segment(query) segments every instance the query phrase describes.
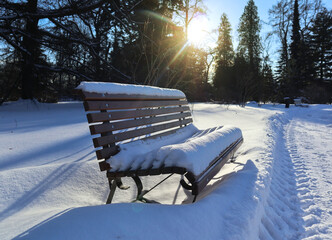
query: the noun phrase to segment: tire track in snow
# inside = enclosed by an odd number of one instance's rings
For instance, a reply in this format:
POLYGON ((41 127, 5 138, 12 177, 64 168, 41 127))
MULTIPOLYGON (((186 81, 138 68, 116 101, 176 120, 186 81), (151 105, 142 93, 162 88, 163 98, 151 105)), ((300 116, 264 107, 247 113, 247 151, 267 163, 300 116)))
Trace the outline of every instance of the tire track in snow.
MULTIPOLYGON (((262 209, 261 220, 259 228, 259 238, 263 240, 268 239, 332 239, 332 192, 331 188, 332 184, 332 152, 331 154, 332 138, 331 125, 319 121, 319 112, 315 113, 315 118, 310 121, 306 120, 307 112, 295 109, 284 114, 276 114, 269 119, 270 127, 270 141, 266 143, 271 152, 272 163, 269 173, 269 179, 266 183, 266 189, 265 198, 262 202, 262 209)), ((323 120, 328 118, 320 116, 323 120)))
MULTIPOLYGON (((332 204, 331 202, 332 192, 331 188, 332 184, 332 154, 328 150, 332 145, 331 129, 326 124, 322 124, 315 119, 314 121, 309 121, 308 116, 311 117, 313 115, 300 111, 291 119, 286 131, 286 144, 294 165, 297 185, 298 196, 300 200, 300 205, 303 213, 302 216, 304 223, 304 231, 301 237, 303 239, 332 239, 331 233, 332 225, 332 204)), ((317 119, 321 117, 319 112, 315 113, 317 119)))
POLYGON ((269 147, 272 148, 272 166, 270 170, 270 180, 269 185, 267 188, 266 199, 263 203, 263 212, 259 229, 259 238, 263 240, 268 239, 299 239, 303 230, 303 221, 301 216, 302 211, 300 207, 300 200, 297 195, 297 188, 295 168, 285 142, 285 131, 284 126, 287 126, 289 122, 284 114, 276 114, 271 118, 269 119, 271 132, 268 134, 272 137, 269 147))

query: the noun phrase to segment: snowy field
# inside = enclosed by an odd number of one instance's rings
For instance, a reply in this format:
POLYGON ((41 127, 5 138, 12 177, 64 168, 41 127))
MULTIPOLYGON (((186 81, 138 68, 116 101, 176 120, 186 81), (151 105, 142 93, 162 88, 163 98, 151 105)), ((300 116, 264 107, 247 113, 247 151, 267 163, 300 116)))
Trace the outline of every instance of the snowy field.
MULTIPOLYGON (((226 164, 194 204, 190 204, 193 197, 179 186, 179 176, 173 176, 146 196, 163 204, 152 204, 130 203, 136 194, 130 178, 124 182, 132 186, 128 191, 116 190, 114 204, 104 205, 108 192, 108 183, 104 173, 100 172, 96 160, 82 103, 34 104, 22 101, 0 105, 0 239, 192 239, 332 239, 332 105, 311 105, 307 108, 293 107, 285 109, 283 105, 264 105, 260 107, 253 104, 245 107, 210 104, 191 104, 195 125, 200 129, 229 124, 239 127, 243 131, 244 142, 237 152, 235 162, 226 164)), ((162 177, 143 178, 143 183, 147 188, 162 177)))

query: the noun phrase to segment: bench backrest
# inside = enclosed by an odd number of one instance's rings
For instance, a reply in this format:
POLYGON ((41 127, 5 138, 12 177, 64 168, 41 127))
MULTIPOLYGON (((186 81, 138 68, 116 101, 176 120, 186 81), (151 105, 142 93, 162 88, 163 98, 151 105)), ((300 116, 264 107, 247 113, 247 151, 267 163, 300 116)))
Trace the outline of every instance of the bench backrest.
POLYGON ((90 125, 90 131, 92 135, 100 135, 93 139, 94 147, 97 148, 96 153, 100 168, 102 171, 112 168, 105 160, 118 153, 119 151, 117 144, 121 142, 132 141, 140 139, 148 138, 171 134, 179 128, 183 127, 192 122, 191 112, 186 99, 177 97, 161 96, 128 95, 124 94, 107 94, 83 92, 84 107, 87 113, 87 118, 90 125))
POLYGON ((302 104, 302 100, 300 99, 294 99, 294 103, 295 105, 299 105, 302 104))

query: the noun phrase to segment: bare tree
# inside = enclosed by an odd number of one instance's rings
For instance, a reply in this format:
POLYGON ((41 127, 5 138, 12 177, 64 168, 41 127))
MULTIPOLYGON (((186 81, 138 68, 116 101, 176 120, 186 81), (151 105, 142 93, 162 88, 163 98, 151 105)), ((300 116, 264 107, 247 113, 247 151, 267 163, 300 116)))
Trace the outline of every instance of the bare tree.
POLYGON ((38 76, 41 71, 65 72, 76 75, 84 79, 92 79, 87 76, 73 69, 69 69, 58 66, 50 66, 46 60, 46 56, 43 56, 43 52, 47 51, 51 48, 58 50, 60 45, 64 43, 63 35, 59 35, 53 32, 54 27, 61 28, 67 35, 66 42, 77 43, 88 49, 97 56, 98 53, 94 47, 99 39, 95 39, 91 38, 87 40, 86 35, 80 31, 80 26, 78 26, 74 20, 70 22, 72 26, 69 26, 68 21, 63 22, 63 19, 74 18, 80 14, 84 14, 103 7, 108 1, 104 0, 62 1, 58 1, 53 4, 46 4, 40 0, 29 0, 25 3, 15 1, 1 0, 0 5, 0 11, 2 15, 0 18, 0 39, 10 47, 14 49, 20 53, 22 57, 21 76, 22 99, 31 99, 36 97, 36 90, 39 83, 38 76))

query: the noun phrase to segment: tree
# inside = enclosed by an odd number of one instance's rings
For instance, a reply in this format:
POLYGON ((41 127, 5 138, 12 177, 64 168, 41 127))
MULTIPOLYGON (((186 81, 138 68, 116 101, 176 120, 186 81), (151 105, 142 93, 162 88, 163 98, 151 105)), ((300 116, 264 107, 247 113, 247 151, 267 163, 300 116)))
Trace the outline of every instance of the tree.
POLYGON ((290 69, 291 73, 290 80, 290 94, 295 97, 298 93, 300 89, 303 89, 303 77, 301 71, 301 58, 303 49, 302 48, 303 43, 301 38, 300 31, 299 8, 298 4, 298 0, 294 0, 294 6, 292 22, 292 31, 290 49, 290 58, 291 62, 290 69))
POLYGON ((270 22, 273 29, 272 34, 277 35, 280 41, 281 45, 279 52, 279 59, 277 63, 276 69, 277 75, 277 80, 279 87, 280 100, 281 98, 282 100, 284 96, 290 94, 286 92, 289 85, 289 45, 291 18, 291 12, 292 7, 291 4, 291 0, 281 0, 269 10, 270 22))
POLYGON ((243 106, 245 106, 246 101, 250 99, 253 95, 259 91, 259 89, 257 89, 256 84, 257 78, 253 78, 252 71, 248 62, 245 56, 241 55, 241 52, 238 52, 235 57, 234 66, 232 67, 231 76, 233 87, 232 86, 232 91, 229 93, 232 100, 237 102, 238 103, 243 106))
POLYGON ((243 94, 244 98, 241 100, 246 100, 247 97, 250 97, 257 101, 261 100, 260 99, 260 95, 262 86, 259 73, 261 60, 260 55, 261 51, 260 32, 261 27, 259 18, 257 8, 253 0, 249 0, 240 19, 240 22, 238 30, 239 36, 239 40, 238 51, 240 56, 244 58, 249 65, 248 80, 253 86, 257 91, 252 92, 243 94))
POLYGON ((309 41, 309 36, 310 32, 309 27, 312 21, 320 10, 322 6, 321 0, 300 0, 295 2, 292 0, 280 0, 269 10, 270 16, 270 23, 274 30, 271 32, 279 37, 281 45, 279 51, 280 55, 277 66, 277 80, 279 87, 280 97, 282 98, 286 95, 298 95, 309 82, 313 77, 313 53, 309 41), (300 64, 296 63, 294 57, 301 60, 300 64), (295 43, 291 46, 294 37, 296 38, 295 43), (294 19, 295 21, 295 29, 294 26, 294 19))
POLYGON ((261 49, 260 36, 260 28, 261 30, 260 20, 258 14, 257 7, 254 2, 254 0, 249 0, 240 19, 240 22, 238 30, 239 36, 239 42, 238 51, 242 53, 245 57, 249 63, 249 65, 257 70, 261 61, 260 56, 261 49))
POLYGON ((183 26, 184 26, 185 38, 186 42, 188 39, 188 31, 189 25, 194 18, 200 15, 205 14, 206 11, 203 2, 203 0, 183 0, 181 4, 180 5, 180 12, 178 12, 178 16, 184 20, 183 26))
POLYGON ((121 50, 117 57, 111 61, 120 62, 125 62, 123 68, 128 69, 127 72, 135 82, 150 85, 169 87, 175 87, 181 79, 179 76, 179 69, 183 70, 182 60, 181 49, 185 45, 183 29, 172 22, 172 17, 175 9, 179 8, 177 1, 156 1, 144 1, 136 6, 135 17, 135 22, 138 22, 135 36, 126 43, 119 47, 121 50))
POLYGON ((228 95, 227 91, 231 91, 232 85, 231 83, 232 81, 230 74, 230 69, 234 63, 234 53, 231 35, 231 27, 230 23, 226 14, 224 13, 221 17, 221 22, 219 26, 218 32, 219 32, 216 50, 215 61, 216 64, 215 69, 215 74, 213 79, 213 83, 215 87, 217 92, 216 97, 220 99, 224 98, 228 95))
POLYGON ((216 60, 220 65, 227 66, 232 66, 234 62, 234 53, 232 39, 231 34, 232 28, 231 30, 231 25, 226 14, 224 12, 221 17, 221 22, 218 31, 219 32, 217 44, 216 55, 216 60))
POLYGON ((304 94, 311 102, 320 103, 326 103, 332 101, 332 52, 332 10, 328 11, 326 8, 322 8, 322 9, 316 16, 312 21, 312 24, 309 28, 309 32, 306 39, 307 40, 307 44, 310 48, 310 52, 312 68, 310 73, 312 77, 304 90, 304 94))
POLYGON ((40 82, 38 75, 45 70, 48 66, 43 55, 43 47, 50 45, 50 42, 44 42, 47 38, 54 35, 50 32, 47 31, 46 27, 41 27, 40 24, 41 20, 47 20, 51 21, 55 19, 76 14, 90 11, 101 6, 107 0, 85 1, 71 1, 64 3, 59 1, 59 7, 54 7, 52 3, 47 6, 37 0, 29 0, 23 3, 15 1, 2 0, 0 4, 0 10, 3 14, 0 18, 0 39, 13 48, 20 52, 22 60, 21 75, 21 97, 24 99, 31 99, 37 96, 36 91, 40 82))
POLYGON ((332 10, 329 11, 324 7, 321 12, 319 12, 314 20, 312 25, 310 28, 311 33, 310 36, 310 45, 314 53, 314 66, 315 74, 316 78, 322 81, 326 79, 332 79, 332 40, 331 42, 332 36, 332 10))
POLYGON ((262 99, 264 102, 271 101, 275 101, 277 96, 277 88, 274 77, 271 65, 269 62, 269 57, 268 55, 264 57, 263 62, 262 72, 261 74, 263 86, 262 87, 262 99))
POLYGON ((188 78, 183 87, 189 100, 194 101, 208 101, 210 96, 209 95, 209 85, 208 81, 209 67, 208 57, 209 53, 203 49, 199 49, 189 45, 190 50, 188 56, 187 74, 184 76, 188 78))

